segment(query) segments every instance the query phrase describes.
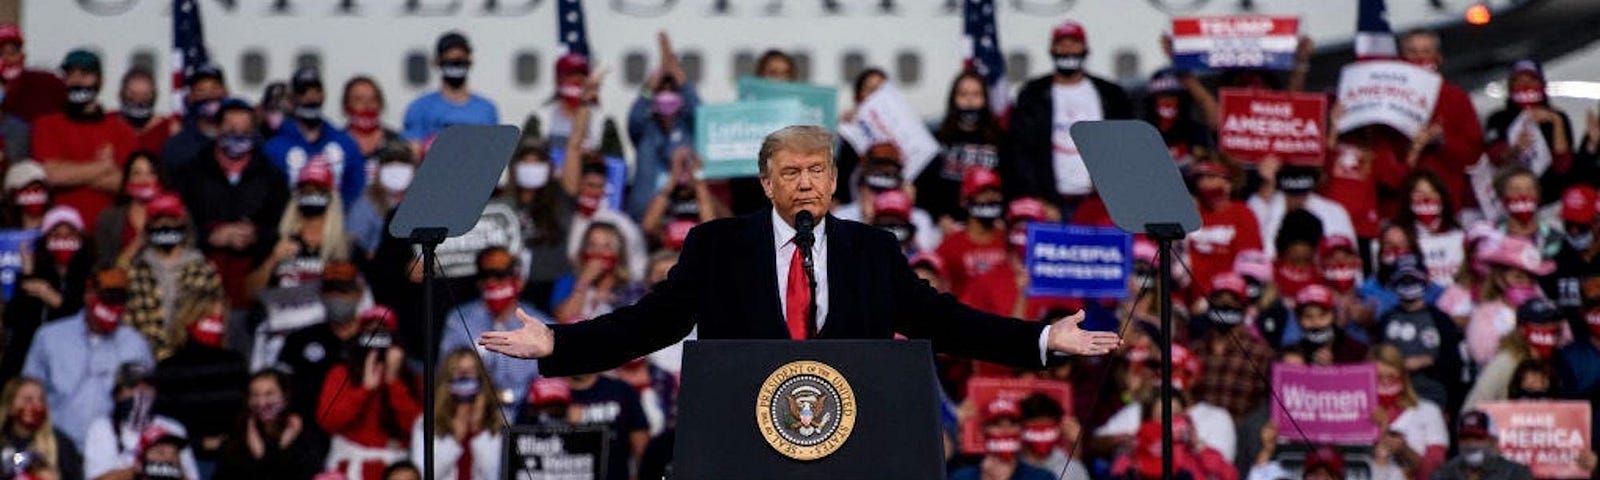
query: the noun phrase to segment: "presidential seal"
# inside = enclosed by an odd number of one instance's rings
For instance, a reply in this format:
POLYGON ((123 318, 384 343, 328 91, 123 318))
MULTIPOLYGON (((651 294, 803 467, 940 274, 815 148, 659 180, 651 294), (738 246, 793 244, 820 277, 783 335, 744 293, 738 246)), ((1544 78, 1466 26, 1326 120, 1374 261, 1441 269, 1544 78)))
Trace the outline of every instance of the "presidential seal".
POLYGON ((847 381, 833 368, 817 361, 796 361, 784 365, 775 370, 761 386, 756 403, 756 418, 758 427, 766 442, 781 454, 794 459, 805 461, 820 459, 833 453, 847 440, 853 429, 857 413, 854 393, 847 381))

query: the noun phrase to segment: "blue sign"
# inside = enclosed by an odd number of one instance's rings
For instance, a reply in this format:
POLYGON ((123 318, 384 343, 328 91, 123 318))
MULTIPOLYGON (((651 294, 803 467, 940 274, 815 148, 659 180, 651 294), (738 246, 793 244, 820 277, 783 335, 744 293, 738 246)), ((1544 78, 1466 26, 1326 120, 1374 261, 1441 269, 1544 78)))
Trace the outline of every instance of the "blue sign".
POLYGON ((1132 272, 1131 236, 1117 229, 1034 222, 1027 226, 1027 247, 1025 259, 1030 279, 1027 294, 1031 297, 1058 297, 1112 299, 1121 299, 1127 296, 1126 280, 1132 272))
POLYGON ((37 230, 6 230, 0 232, 0 301, 10 302, 23 268, 23 257, 25 250, 29 249, 32 243, 41 233, 37 230))

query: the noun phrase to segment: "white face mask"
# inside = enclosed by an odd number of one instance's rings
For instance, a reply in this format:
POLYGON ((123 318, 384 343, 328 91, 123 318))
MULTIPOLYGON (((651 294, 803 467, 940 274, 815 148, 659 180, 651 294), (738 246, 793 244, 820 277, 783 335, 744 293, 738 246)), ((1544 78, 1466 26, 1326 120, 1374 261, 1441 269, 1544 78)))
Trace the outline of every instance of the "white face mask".
POLYGON ((537 189, 547 185, 550 176, 551 164, 543 162, 519 162, 515 167, 515 179, 518 186, 524 189, 537 189))
POLYGON ((415 173, 415 167, 410 164, 402 162, 391 162, 380 167, 378 174, 379 185, 386 191, 390 193, 397 193, 404 192, 412 181, 415 173))

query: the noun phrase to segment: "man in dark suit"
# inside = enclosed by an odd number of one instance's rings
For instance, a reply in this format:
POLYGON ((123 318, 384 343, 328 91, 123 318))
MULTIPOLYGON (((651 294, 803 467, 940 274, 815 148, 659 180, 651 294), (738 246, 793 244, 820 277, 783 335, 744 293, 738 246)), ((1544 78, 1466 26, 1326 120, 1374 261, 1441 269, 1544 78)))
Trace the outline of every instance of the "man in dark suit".
POLYGON ((897 332, 912 338, 928 338, 937 351, 1026 368, 1043 368, 1049 352, 1079 355, 1106 355, 1121 343, 1116 333, 1081 330, 1082 311, 1048 325, 986 314, 961 304, 951 295, 939 294, 911 271, 893 235, 874 227, 829 216, 835 188, 832 135, 820 126, 793 126, 767 136, 760 151, 760 181, 774 209, 751 215, 708 222, 690 231, 679 261, 665 280, 636 304, 578 324, 548 326, 518 311, 524 327, 515 331, 485 332, 478 342, 487 349, 515 357, 539 359, 542 374, 560 376, 607 370, 681 340, 697 324, 701 339, 887 339, 897 332), (803 211, 817 219, 810 254, 815 271, 803 269, 804 256, 797 246, 797 218, 803 211), (808 284, 815 280, 815 299, 808 284))

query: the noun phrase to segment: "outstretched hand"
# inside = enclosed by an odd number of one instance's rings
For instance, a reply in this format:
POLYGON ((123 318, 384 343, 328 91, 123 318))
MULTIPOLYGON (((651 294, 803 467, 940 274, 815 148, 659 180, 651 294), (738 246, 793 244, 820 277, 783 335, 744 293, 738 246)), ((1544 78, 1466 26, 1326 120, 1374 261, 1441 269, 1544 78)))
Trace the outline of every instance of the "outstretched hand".
POLYGON ((1058 320, 1052 324, 1048 341, 1048 350, 1074 355, 1095 356, 1108 354, 1121 345, 1121 339, 1116 333, 1084 330, 1079 326, 1086 318, 1082 310, 1072 315, 1058 320))
POLYGON ((538 319, 528 314, 519 308, 516 312, 517 319, 523 323, 523 328, 510 331, 494 331, 484 332, 477 343, 491 351, 518 358, 531 359, 543 358, 553 353, 553 331, 538 319))

